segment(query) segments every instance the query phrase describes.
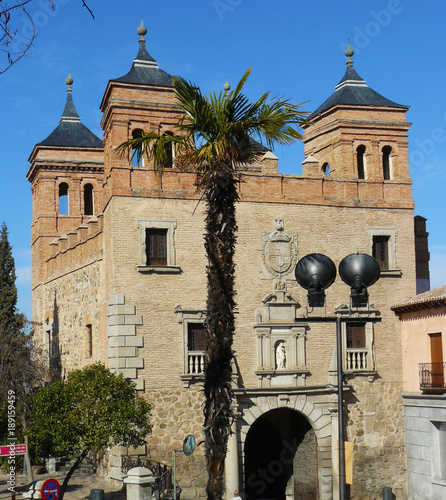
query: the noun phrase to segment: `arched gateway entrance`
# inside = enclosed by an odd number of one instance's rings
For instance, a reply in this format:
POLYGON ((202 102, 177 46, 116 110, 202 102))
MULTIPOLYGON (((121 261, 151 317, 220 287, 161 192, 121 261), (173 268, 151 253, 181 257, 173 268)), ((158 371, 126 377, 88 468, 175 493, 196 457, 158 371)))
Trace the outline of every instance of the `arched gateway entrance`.
POLYGON ((316 437, 313 429, 309 422, 302 414, 295 410, 287 408, 277 408, 263 414, 253 422, 246 436, 244 450, 245 472, 244 482, 246 500, 272 499, 277 500, 312 500, 318 498, 317 473, 317 454, 316 437))

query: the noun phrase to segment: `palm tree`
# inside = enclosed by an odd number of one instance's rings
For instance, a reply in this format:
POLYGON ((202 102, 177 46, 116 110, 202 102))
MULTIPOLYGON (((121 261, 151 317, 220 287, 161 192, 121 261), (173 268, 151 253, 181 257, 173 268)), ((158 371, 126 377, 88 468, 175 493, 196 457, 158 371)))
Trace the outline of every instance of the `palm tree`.
POLYGON ((246 72, 234 90, 204 96, 199 88, 179 77, 173 77, 173 86, 182 116, 176 125, 178 135, 161 135, 151 132, 122 144, 119 148, 122 154, 131 151, 140 158, 143 154, 154 160, 155 170, 161 175, 169 161, 171 148, 176 147, 175 167, 180 170, 193 168, 197 174, 197 185, 202 191, 206 206, 205 229, 205 248, 208 260, 207 271, 207 296, 206 341, 204 430, 208 476, 207 493, 208 499, 221 499, 224 492, 224 463, 233 416, 231 379, 233 354, 232 347, 235 328, 234 315, 236 307, 234 282, 235 272, 234 254, 237 228, 236 219, 236 203, 239 199, 238 188, 241 178, 240 167, 253 163, 259 153, 252 138, 257 139, 271 149, 276 144, 287 145, 302 137, 297 128, 306 121, 306 113, 300 111, 300 106, 279 98, 268 101, 269 93, 265 94, 255 102, 251 102, 241 91, 250 73, 251 67, 246 72))

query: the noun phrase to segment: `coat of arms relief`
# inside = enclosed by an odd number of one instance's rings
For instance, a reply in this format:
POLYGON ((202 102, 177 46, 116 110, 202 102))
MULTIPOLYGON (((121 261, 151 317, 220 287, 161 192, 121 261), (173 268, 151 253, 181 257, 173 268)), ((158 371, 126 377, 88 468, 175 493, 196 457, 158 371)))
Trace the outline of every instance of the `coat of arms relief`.
POLYGON ((273 231, 262 231, 260 238, 260 245, 261 265, 260 278, 266 280, 277 280, 294 279, 294 271, 298 258, 297 233, 284 230, 284 219, 280 216, 276 216, 273 221, 273 231))

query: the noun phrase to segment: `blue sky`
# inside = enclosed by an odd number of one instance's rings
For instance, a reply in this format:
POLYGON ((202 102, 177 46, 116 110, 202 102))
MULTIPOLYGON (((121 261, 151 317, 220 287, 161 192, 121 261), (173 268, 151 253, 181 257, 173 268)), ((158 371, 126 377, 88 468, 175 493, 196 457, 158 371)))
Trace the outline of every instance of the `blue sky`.
MULTIPOLYGON (((48 0, 32 0, 31 13, 36 22, 38 35, 34 52, 0 76, 1 133, 0 138, 0 221, 4 220, 8 227, 18 275, 19 308, 31 317, 30 266, 30 229, 32 214, 30 185, 25 177, 28 167, 28 158, 35 144, 47 137, 57 125, 65 105, 67 72, 71 71, 75 104, 84 124, 101 137, 99 105, 108 80, 126 74, 138 50, 137 28, 143 15, 147 29, 147 50, 168 73, 180 75, 197 84, 206 92, 220 90, 226 79, 234 85, 250 65, 254 68, 245 89, 253 99, 269 89, 272 95, 282 95, 296 102, 308 101, 303 108, 311 112, 330 95, 345 72, 344 49, 349 38, 355 51, 355 69, 371 88, 393 101, 411 106, 406 118, 413 124, 410 133, 410 163, 416 214, 427 218, 431 256, 431 286, 435 287, 446 284, 446 234, 444 228, 446 177, 446 38, 444 30, 446 2, 424 2, 417 0, 358 1, 306 0, 171 0, 167 2, 148 0, 116 1, 88 0, 95 17, 94 21, 79 0, 54 0, 55 12, 48 7, 48 0)), ((280 172, 300 174, 304 147, 298 143, 294 147, 276 149, 280 172)), ((26 39, 30 28, 22 17, 17 23, 19 38, 26 39)))

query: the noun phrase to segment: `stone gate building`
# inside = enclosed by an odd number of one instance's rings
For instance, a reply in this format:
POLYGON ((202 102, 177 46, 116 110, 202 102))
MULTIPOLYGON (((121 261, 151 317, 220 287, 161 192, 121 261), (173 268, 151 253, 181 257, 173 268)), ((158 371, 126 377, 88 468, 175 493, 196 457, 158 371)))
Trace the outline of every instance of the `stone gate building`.
MULTIPOLYGON (((336 344, 335 325, 323 318, 350 314, 358 321, 343 330, 347 440, 353 443, 352 498, 379 498, 383 486, 391 486, 398 499, 406 498, 406 482, 399 323, 389 305, 416 293, 416 277, 413 205, 409 172, 407 107, 388 100, 369 88, 356 72, 348 52, 347 71, 334 92, 311 116, 304 135, 305 153, 302 176, 279 174, 277 157, 264 148, 259 162, 243 170, 237 211, 238 229, 236 286, 238 306, 234 348, 236 355, 233 379, 237 417, 229 445, 225 475, 229 496, 237 487, 244 498, 337 498, 337 435, 336 344), (297 260, 314 251, 330 256, 337 266, 344 256, 357 251, 373 254, 381 262, 381 279, 369 290, 370 302, 367 308, 350 309, 349 289, 338 279, 328 291, 324 308, 309 309, 305 291, 295 283, 294 270, 297 260)), ((129 377, 153 404, 153 431, 144 450, 114 449, 109 462, 112 473, 120 472, 120 454, 135 453, 172 465, 174 452, 189 433, 202 441, 203 326, 206 296, 203 207, 193 173, 178 173, 173 166, 159 179, 148 160, 139 165, 116 154, 118 145, 146 130, 172 134, 178 115, 171 78, 148 53, 140 26, 139 52, 127 75, 109 81, 101 103, 103 142, 82 125, 73 103, 70 77, 66 105, 59 126, 32 151, 27 177, 32 186, 33 204, 32 240, 33 290, 33 319, 40 324, 35 336, 45 345, 50 363, 59 363, 62 373, 98 360, 129 377)), ((204 498, 206 475, 202 446, 190 457, 178 456, 178 479, 183 498, 204 498)))

